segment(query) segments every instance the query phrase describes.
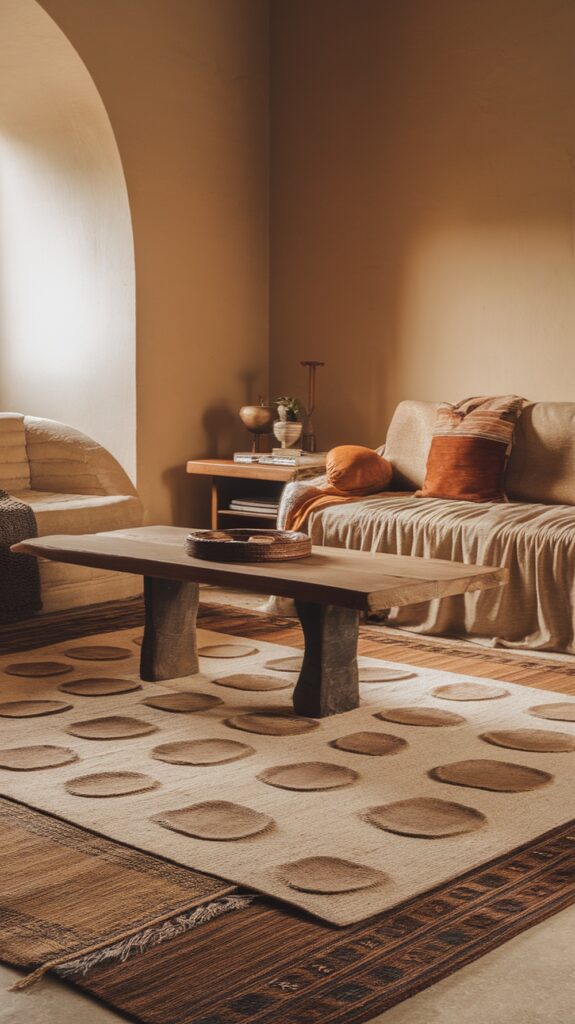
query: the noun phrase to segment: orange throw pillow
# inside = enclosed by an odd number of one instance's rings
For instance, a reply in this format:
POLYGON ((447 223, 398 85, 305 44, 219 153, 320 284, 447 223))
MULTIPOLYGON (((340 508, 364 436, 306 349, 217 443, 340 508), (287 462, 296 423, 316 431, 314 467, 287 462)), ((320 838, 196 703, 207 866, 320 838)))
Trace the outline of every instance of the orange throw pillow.
POLYGON ((366 447, 354 445, 344 445, 331 449, 327 456, 326 463, 327 483, 337 491, 348 494, 361 496, 385 490, 391 481, 392 473, 392 466, 388 461, 372 449, 366 447))
POLYGON ((422 489, 416 493, 416 497, 432 497, 479 502, 503 502, 507 500, 503 487, 505 470, 512 444, 515 426, 528 400, 513 395, 493 398, 482 397, 468 399, 456 405, 445 403, 439 406, 427 463, 425 480, 422 489))

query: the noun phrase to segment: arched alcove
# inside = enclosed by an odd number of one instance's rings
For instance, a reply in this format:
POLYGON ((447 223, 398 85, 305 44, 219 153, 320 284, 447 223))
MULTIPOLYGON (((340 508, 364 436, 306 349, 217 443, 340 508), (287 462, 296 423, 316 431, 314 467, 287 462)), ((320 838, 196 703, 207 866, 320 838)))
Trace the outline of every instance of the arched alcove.
POLYGON ((135 291, 133 241, 128 197, 119 152, 104 105, 87 68, 62 31, 35 0, 0 0, 0 337, 0 408, 61 420, 86 432, 110 449, 133 477, 135 472, 136 407, 135 398, 135 291))

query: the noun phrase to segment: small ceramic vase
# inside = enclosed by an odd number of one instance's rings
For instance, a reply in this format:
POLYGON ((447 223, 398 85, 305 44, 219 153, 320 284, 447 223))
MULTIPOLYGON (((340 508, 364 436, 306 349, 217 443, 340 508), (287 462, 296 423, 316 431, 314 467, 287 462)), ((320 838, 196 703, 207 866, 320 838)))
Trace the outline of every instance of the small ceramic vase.
POLYGON ((286 421, 279 420, 274 422, 273 427, 273 434, 280 443, 282 448, 288 448, 294 444, 300 437, 302 433, 303 425, 301 422, 286 421))

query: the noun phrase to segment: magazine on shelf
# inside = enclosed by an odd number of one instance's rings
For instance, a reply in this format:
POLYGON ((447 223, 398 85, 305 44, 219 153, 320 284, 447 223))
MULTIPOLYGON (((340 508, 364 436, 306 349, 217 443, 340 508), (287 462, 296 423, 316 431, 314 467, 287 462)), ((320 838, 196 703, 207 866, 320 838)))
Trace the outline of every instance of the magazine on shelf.
POLYGON ((236 498, 231 500, 229 506, 230 510, 236 510, 259 511, 272 513, 276 513, 279 507, 279 499, 269 498, 248 497, 244 498, 236 498))
POLYGON ((326 458, 326 453, 311 453, 298 450, 284 449, 277 449, 270 453, 235 452, 232 460, 237 463, 268 465, 314 467, 322 468, 325 464, 326 458))
POLYGON ((326 458, 326 453, 308 453, 304 452, 300 455, 292 455, 288 449, 285 453, 276 455, 275 454, 265 455, 260 458, 260 463, 268 465, 284 465, 298 467, 316 467, 321 468, 325 466, 326 458))
POLYGON ((261 453, 247 452, 236 452, 233 456, 233 461, 240 463, 258 463, 262 457, 261 453))

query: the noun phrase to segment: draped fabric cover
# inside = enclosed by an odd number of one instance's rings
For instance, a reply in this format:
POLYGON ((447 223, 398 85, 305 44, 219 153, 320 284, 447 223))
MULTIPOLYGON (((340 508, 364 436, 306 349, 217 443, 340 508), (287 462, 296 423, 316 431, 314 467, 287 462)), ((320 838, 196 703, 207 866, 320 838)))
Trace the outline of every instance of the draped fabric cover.
POLYGON ((390 610, 388 623, 426 634, 465 635, 492 639, 493 644, 575 652, 574 633, 575 577, 575 508, 571 506, 546 506, 524 503, 468 503, 389 494, 364 499, 353 505, 331 508, 312 515, 308 527, 313 543, 379 552, 389 552, 509 568, 509 583, 501 588, 390 610))

